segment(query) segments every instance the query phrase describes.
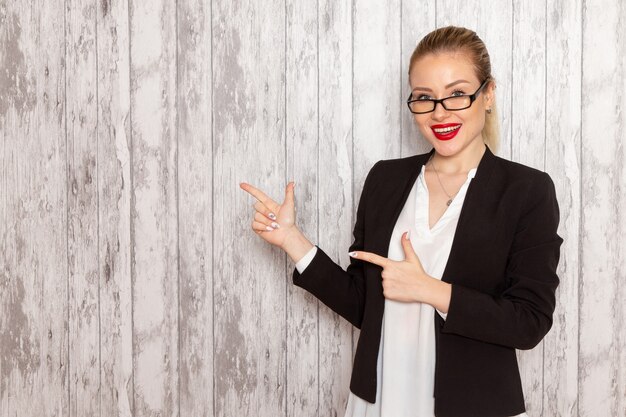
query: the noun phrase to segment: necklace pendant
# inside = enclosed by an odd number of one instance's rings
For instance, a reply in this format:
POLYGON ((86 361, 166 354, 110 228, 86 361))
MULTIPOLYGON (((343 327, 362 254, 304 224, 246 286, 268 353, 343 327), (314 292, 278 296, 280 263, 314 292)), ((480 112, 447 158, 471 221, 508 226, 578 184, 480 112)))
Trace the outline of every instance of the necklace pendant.
POLYGON ((447 206, 450 206, 451 202, 452 204, 452 199, 449 199, 447 202, 447 206))

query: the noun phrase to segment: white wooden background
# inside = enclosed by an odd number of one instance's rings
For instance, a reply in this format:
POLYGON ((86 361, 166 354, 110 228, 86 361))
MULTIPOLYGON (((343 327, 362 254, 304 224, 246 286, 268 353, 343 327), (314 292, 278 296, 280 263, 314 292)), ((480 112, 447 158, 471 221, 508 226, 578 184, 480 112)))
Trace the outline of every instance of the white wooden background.
POLYGON ((299 226, 345 268, 358 199, 365 175, 376 160, 410 155, 430 149, 418 135, 406 106, 408 59, 418 39, 436 27, 454 23, 475 29, 488 45, 498 83, 497 95, 502 127, 501 156, 548 171, 556 183, 562 218, 560 233, 565 239, 559 271, 561 278, 553 328, 540 345, 519 355, 529 416, 626 416, 626 294, 625 219, 626 4, 619 0, 482 1, 428 0, 272 0, 252 2, 228 0, 0 0, 0 416, 343 416, 357 331, 291 282, 293 264, 283 252, 267 245, 250 230, 253 199, 238 187, 239 181, 251 182, 282 201, 285 183, 295 179, 299 226))

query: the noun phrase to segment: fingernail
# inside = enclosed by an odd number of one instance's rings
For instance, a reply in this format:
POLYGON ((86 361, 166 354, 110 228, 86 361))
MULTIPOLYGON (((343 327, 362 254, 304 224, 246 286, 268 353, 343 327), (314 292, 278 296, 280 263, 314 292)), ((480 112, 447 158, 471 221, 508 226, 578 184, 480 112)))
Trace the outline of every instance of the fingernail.
POLYGON ((410 240, 410 230, 406 232, 406 240, 410 240))
POLYGON ((353 257, 357 257, 357 253, 353 251, 354 252, 351 252, 347 253, 349 254, 349 256, 353 257))
POLYGON ((274 213, 269 213, 268 217, 269 215, 269 219, 270 217, 272 220, 276 220, 276 217, 274 213))
POLYGON ((271 225, 273 228, 280 228, 280 225, 278 223, 274 222, 272 222, 271 225))
POLYGON ((269 231, 273 231, 274 229, 272 227, 268 226, 266 226, 266 230, 269 231))

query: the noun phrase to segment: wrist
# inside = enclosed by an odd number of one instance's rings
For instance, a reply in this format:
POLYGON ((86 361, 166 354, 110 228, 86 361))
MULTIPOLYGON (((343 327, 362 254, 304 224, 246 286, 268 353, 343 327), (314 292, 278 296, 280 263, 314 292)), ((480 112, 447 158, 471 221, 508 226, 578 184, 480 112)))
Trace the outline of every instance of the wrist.
POLYGON ((282 245, 280 246, 290 257, 295 264, 314 246, 298 228, 294 225, 292 230, 285 238, 282 245))
POLYGON ((437 279, 433 277, 429 286, 428 297, 428 303, 438 310, 443 313, 447 313, 448 312, 451 295, 451 284, 437 279))

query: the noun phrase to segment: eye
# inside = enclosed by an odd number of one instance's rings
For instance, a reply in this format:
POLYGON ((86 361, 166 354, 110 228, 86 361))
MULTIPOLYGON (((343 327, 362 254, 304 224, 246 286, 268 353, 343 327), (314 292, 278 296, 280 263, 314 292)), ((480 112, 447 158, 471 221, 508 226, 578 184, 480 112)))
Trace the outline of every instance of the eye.
POLYGON ((425 94, 421 94, 416 97, 416 100, 430 100, 431 98, 431 97, 425 94))
POLYGON ((452 92, 452 96, 459 95, 465 95, 464 91, 460 90, 457 89, 452 92))

